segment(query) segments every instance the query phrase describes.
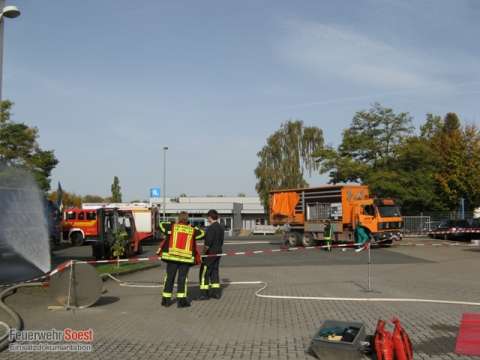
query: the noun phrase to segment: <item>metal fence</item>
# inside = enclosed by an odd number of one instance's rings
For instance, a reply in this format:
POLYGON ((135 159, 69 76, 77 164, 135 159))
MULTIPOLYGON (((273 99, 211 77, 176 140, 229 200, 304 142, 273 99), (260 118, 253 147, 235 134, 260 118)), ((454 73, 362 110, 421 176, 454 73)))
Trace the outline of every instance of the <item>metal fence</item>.
MULTIPOLYGON (((411 216, 402 216, 403 224, 403 233, 406 235, 426 235, 431 231, 436 229, 441 223, 447 220, 458 220, 462 217, 459 212, 431 212, 431 213, 419 215, 411 216)), ((465 212, 463 215, 464 219, 470 221, 474 218, 474 212, 465 212)))
POLYGON ((402 216, 403 224, 403 232, 405 235, 414 234, 427 234, 431 231, 432 227, 432 222, 430 216, 426 216, 421 215, 421 216, 402 216))

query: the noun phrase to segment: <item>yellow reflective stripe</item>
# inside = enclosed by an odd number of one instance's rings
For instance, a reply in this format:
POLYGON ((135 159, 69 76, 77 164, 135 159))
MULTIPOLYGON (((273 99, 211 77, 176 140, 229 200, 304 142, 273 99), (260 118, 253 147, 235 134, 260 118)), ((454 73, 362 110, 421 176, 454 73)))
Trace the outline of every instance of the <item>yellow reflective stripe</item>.
POLYGON ((81 221, 75 221, 71 223, 71 226, 74 227, 90 227, 95 226, 96 222, 98 221, 94 220, 90 221, 85 221, 79 220, 81 221))
POLYGON ((202 239, 205 235, 205 231, 201 229, 197 228, 195 228, 196 230, 200 232, 200 234, 196 236, 196 240, 202 239))
POLYGON ((208 285, 205 284, 205 277, 207 269, 207 266, 205 265, 202 272, 200 288, 201 289, 203 290, 208 289, 208 285))
MULTIPOLYGON (((162 293, 162 297, 169 298, 173 297, 172 296, 172 293, 163 291, 162 293)), ((165 274, 164 277, 164 282, 163 286, 165 287, 167 278, 167 274, 165 274)))
POLYGON ((182 292, 178 292, 177 290, 177 298, 186 298, 187 296, 188 290, 187 292, 187 287, 188 279, 186 279, 185 282, 184 291, 182 292))
POLYGON ((213 283, 209 285, 211 286, 209 287, 214 288, 220 288, 220 284, 218 283, 213 283))
POLYGON ((170 251, 169 249, 169 254, 172 255, 176 255, 180 257, 192 257, 192 252, 187 250, 179 249, 171 249, 170 251))
POLYGON ((170 260, 178 262, 188 263, 192 263, 192 265, 195 261, 194 257, 192 257, 188 258, 175 256, 168 253, 164 253, 161 258, 164 260, 170 260))
POLYGON ((161 231, 164 232, 166 231, 165 226, 169 223, 167 222, 160 222, 159 226, 161 231))

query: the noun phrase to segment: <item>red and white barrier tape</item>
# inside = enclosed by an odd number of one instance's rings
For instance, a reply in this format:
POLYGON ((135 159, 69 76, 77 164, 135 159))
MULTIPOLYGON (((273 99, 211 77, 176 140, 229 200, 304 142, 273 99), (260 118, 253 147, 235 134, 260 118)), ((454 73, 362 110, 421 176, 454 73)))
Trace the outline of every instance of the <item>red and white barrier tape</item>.
POLYGON ((456 228, 455 230, 437 231, 431 231, 427 234, 431 235, 435 235, 454 234, 464 233, 467 234, 476 233, 480 233, 480 229, 478 228, 470 229, 472 228, 456 228))
MULTIPOLYGON (((357 248, 357 250, 363 250, 368 245, 364 244, 350 243, 348 244, 344 244, 324 245, 304 247, 283 247, 276 249, 253 250, 237 251, 230 251, 223 253, 215 254, 201 255, 202 258, 216 257, 237 256, 250 256, 255 255, 282 252, 289 252, 300 250, 326 249, 339 248, 357 248)), ((116 259, 106 260, 95 260, 75 261, 75 263, 100 264, 116 263, 119 262, 135 263, 143 261, 157 261, 162 259, 158 256, 150 256, 148 257, 137 257, 125 259, 121 259, 117 260, 116 259)))
POLYGON ((423 247, 427 246, 438 247, 475 247, 480 248, 480 246, 475 244, 467 243, 461 243, 457 242, 453 243, 437 243, 431 242, 433 243, 405 243, 397 244, 393 245, 393 247, 402 246, 408 246, 413 247, 418 246, 423 247))
POLYGON ((47 283, 47 279, 52 276, 60 272, 61 272, 70 267, 75 260, 69 260, 57 266, 56 268, 45 274, 35 278, 23 281, 20 281, 8 284, 0 284, 0 287, 8 287, 22 283, 24 283, 43 282, 45 284, 47 283))

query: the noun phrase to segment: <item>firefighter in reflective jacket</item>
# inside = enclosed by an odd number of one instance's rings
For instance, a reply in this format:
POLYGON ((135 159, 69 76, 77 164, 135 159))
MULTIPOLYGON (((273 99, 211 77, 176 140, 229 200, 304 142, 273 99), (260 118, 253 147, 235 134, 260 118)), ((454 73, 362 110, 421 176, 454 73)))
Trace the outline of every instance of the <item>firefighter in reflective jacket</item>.
POLYGON ((189 307, 190 303, 187 297, 187 279, 190 266, 201 263, 201 259, 200 254, 197 248, 196 241, 204 237, 206 232, 188 224, 188 214, 185 212, 180 212, 177 223, 164 222, 160 223, 160 230, 166 235, 157 253, 167 265, 161 305, 167 307, 172 304, 172 296, 175 278, 178 271, 177 288, 177 307, 189 307))

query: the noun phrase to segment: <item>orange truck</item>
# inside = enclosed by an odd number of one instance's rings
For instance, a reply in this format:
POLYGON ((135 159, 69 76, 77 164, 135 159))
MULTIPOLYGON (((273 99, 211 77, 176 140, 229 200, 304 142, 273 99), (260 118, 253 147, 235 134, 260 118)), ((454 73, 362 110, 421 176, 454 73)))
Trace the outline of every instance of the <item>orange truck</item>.
POLYGON ((278 190, 271 191, 269 199, 269 210, 270 224, 283 227, 290 246, 312 246, 325 240, 325 232, 330 225, 333 242, 353 242, 355 228, 360 225, 367 229, 375 243, 391 244, 395 240, 401 240, 402 236, 401 232, 402 220, 399 208, 392 199, 379 199, 370 197, 368 185, 327 185, 322 187, 278 190))

